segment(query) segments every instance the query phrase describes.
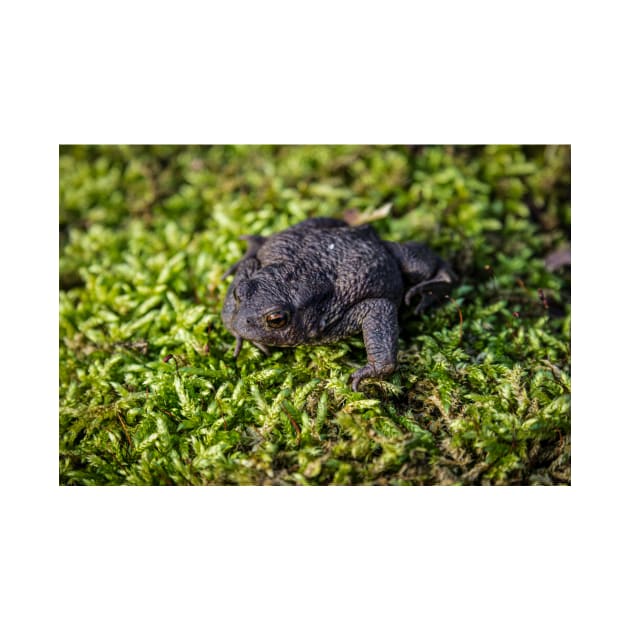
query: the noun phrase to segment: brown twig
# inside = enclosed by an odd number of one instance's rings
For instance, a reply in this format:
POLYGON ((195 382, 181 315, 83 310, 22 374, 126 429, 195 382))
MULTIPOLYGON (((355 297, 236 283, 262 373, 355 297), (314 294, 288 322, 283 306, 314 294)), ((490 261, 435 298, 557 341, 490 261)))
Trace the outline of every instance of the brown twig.
POLYGON ((286 405, 287 404, 282 404, 283 408, 291 423, 293 427, 296 432, 296 436, 298 443, 299 444, 301 436, 301 432, 297 423, 288 409, 286 405))
POLYGON ((164 357, 163 362, 167 363, 172 359, 176 360, 175 361, 176 370, 178 377, 179 375, 179 367, 178 362, 179 364, 177 357, 173 354, 169 354, 164 357))
POLYGON ((539 288, 538 291, 539 298, 541 303, 542 303, 544 309, 547 311, 549 307, 546 296, 541 288, 539 288))
POLYGON ((120 423, 130 448, 133 448, 132 442, 128 432, 128 430, 121 413, 118 409, 117 413, 117 417, 120 423))
POLYGON ((459 340, 458 345, 461 345, 463 338, 463 315, 461 310, 459 306, 455 300, 448 295, 444 296, 451 301, 456 307, 459 315, 460 325, 460 336, 459 340))

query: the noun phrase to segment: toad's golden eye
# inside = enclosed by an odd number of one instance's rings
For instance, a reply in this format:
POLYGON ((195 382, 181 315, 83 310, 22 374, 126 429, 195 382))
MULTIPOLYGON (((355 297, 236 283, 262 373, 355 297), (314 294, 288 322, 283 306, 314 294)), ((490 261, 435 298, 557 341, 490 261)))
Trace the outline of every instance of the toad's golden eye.
POLYGON ((273 311, 265 315, 265 320, 266 324, 269 328, 278 329, 286 326, 289 320, 289 313, 284 310, 276 310, 278 311, 273 311))

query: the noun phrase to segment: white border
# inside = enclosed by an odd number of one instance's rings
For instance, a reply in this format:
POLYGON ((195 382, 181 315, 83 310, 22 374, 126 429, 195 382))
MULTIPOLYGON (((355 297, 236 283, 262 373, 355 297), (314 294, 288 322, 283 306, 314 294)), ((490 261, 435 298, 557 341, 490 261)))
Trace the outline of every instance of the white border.
POLYGON ((4 536, 5 628, 61 624, 66 628, 208 626, 222 628, 394 627, 411 624, 432 627, 618 627, 628 620, 621 591, 628 558, 626 502, 615 491, 625 480, 627 408, 621 401, 626 322, 623 278, 626 231, 615 228, 627 204, 627 100, 622 59, 629 58, 625 24, 617 3, 575 4, 533 1, 524 6, 493 2, 321 2, 300 8, 290 2, 173 3, 112 2, 96 6, 78 2, 20 3, 2 9, 2 51, 5 62, 3 175, 9 196, 3 209, 4 349, 4 536), (259 489, 57 488, 57 288, 56 259, 57 144, 93 142, 180 143, 487 143, 492 142, 573 143, 575 367, 573 409, 575 457, 572 488, 259 489))

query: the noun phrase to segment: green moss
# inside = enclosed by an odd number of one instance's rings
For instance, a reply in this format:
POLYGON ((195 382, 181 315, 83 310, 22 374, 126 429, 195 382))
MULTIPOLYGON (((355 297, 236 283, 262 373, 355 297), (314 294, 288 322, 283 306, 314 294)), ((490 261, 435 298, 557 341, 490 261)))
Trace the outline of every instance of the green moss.
POLYGON ((566 147, 371 147, 319 146, 297 147, 75 147, 60 148, 60 484, 570 484, 570 273, 567 267, 550 272, 544 265, 544 256, 570 243, 570 149, 566 147), (242 255, 244 245, 236 237, 249 233, 269 234, 310 216, 340 216, 347 207, 367 211, 392 202, 391 214, 374 225, 385 239, 426 241, 455 265, 461 282, 440 308, 415 318, 405 315, 399 349, 400 368, 388 382, 368 382, 361 394, 350 391, 347 378, 365 359, 360 337, 330 346, 276 351, 268 358, 246 343, 237 363, 230 357, 234 341, 221 325, 220 309, 228 282, 220 279, 225 269, 242 255))

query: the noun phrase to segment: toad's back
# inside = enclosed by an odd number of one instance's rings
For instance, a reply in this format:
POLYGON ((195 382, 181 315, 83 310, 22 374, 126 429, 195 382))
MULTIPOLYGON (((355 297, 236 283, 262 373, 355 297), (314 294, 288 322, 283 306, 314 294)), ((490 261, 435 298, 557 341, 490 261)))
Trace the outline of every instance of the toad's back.
POLYGON ((292 277, 287 279, 308 281, 316 273, 326 277, 335 287, 335 294, 349 303, 370 297, 390 299, 398 303, 402 297, 403 285, 400 266, 371 226, 354 227, 318 227, 299 225, 269 237, 260 248, 256 255, 262 266, 279 265, 292 277))

